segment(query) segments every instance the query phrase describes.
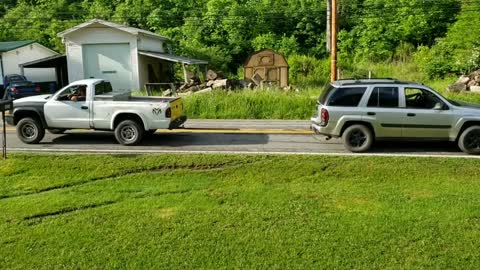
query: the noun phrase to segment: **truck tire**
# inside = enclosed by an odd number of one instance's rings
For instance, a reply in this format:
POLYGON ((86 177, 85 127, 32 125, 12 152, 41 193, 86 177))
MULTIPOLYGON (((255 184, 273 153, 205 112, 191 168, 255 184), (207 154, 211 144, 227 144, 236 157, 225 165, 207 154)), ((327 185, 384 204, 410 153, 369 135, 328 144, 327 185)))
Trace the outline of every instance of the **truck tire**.
POLYGON ((458 143, 459 148, 464 152, 468 154, 471 154, 476 155, 480 154, 480 126, 472 126, 463 131, 459 138, 458 143))
POLYGON ((16 130, 18 138, 23 142, 29 144, 36 144, 40 142, 44 137, 45 133, 45 130, 40 121, 34 118, 27 117, 20 120, 17 125, 16 130))
POLYGON ((364 125, 358 124, 357 125, 353 125, 347 128, 343 133, 342 137, 343 143, 346 149, 351 152, 359 153, 368 151, 371 147, 374 141, 374 137, 372 131, 364 125))
POLYGON ((115 129, 115 137, 118 142, 119 143, 123 145, 136 145, 140 143, 143 138, 144 134, 144 130, 142 126, 136 122, 131 120, 125 120, 121 122, 120 122, 115 129))
POLYGON ((65 129, 48 129, 48 132, 52 134, 62 134, 67 130, 65 129))

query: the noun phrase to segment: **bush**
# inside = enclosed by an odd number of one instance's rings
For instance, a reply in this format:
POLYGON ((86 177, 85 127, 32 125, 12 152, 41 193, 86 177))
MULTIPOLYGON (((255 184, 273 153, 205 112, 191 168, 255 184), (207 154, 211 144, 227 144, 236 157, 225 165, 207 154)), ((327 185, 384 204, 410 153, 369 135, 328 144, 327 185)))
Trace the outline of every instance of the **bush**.
POLYGON ((324 59, 320 60, 313 57, 302 55, 293 55, 288 58, 289 69, 290 75, 290 84, 304 86, 321 85, 325 83, 329 80, 330 72, 330 64, 329 59, 324 59))
POLYGON ((445 46, 435 46, 434 48, 430 48, 425 46, 419 46, 416 53, 414 55, 414 61, 430 79, 437 78, 442 78, 451 73, 456 73, 456 69, 454 64, 454 60, 450 53, 450 49, 445 46))

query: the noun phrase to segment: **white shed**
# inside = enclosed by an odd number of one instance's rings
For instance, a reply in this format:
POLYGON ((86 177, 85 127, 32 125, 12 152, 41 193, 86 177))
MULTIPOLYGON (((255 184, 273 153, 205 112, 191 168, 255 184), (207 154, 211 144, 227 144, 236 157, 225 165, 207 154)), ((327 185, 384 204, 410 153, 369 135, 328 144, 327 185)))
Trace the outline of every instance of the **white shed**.
MULTIPOLYGON (((179 62, 183 64, 191 64, 193 59, 182 58, 167 53, 165 49, 168 39, 157 34, 144 30, 98 19, 94 19, 59 33, 58 36, 62 38, 66 48, 69 81, 91 78, 100 78, 110 80, 115 91, 120 91, 136 89, 143 89, 147 83, 162 83, 171 82, 165 77, 169 74, 173 75, 172 70, 172 62, 179 62), (171 60, 172 56, 175 61, 171 60)), ((208 62, 197 60, 196 64, 205 64, 208 62)))
MULTIPOLYGON (((32 40, 26 40, 22 41, 0 42, 0 72, 1 78, 8 74, 22 74, 22 70, 20 66, 24 63, 34 61, 40 59, 57 55, 58 53, 32 40)), ((56 81, 55 70, 51 68, 39 69, 28 69, 28 68, 23 71, 25 76, 30 80, 34 82, 52 82, 56 81)), ((0 84, 3 84, 3 79, 0 79, 0 84)))

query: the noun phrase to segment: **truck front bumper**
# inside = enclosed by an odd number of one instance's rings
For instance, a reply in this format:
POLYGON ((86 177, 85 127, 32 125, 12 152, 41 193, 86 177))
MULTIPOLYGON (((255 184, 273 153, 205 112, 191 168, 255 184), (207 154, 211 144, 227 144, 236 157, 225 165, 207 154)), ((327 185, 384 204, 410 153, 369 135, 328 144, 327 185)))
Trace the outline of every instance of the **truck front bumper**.
POLYGON ((182 115, 171 122, 168 129, 174 129, 178 128, 186 122, 187 118, 185 115, 182 115))
POLYGON ((5 115, 5 119, 7 124, 10 125, 14 126, 14 120, 13 115, 5 115))

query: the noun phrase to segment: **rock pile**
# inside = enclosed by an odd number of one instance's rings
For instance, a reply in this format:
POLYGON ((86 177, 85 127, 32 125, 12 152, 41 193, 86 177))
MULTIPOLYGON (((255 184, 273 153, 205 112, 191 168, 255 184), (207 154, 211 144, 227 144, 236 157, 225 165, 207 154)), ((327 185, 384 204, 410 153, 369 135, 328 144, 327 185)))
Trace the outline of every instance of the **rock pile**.
POLYGON ((455 83, 448 86, 448 90, 452 92, 457 92, 468 91, 480 93, 480 70, 478 70, 473 72, 468 75, 462 75, 455 83))

